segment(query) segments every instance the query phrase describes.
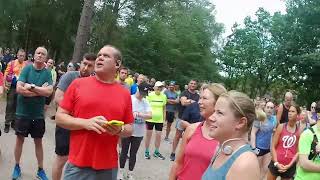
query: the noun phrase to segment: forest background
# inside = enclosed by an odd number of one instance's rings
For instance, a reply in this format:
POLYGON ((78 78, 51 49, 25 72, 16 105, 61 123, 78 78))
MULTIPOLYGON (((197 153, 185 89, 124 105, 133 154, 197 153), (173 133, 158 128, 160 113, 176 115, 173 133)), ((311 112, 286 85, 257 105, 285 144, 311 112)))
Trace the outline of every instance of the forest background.
POLYGON ((258 8, 254 16, 245 18, 242 24, 234 24, 231 35, 225 38, 221 36, 225 29, 224 24, 216 21, 216 12, 214 4, 207 0, 60 0, 0 0, 0 47, 23 48, 31 52, 38 46, 42 45, 48 48, 50 56, 58 62, 80 61, 84 52, 97 52, 104 44, 112 44, 122 50, 124 58, 124 65, 134 71, 143 73, 160 80, 175 80, 182 85, 192 78, 203 81, 224 83, 228 89, 236 89, 244 92, 253 98, 266 95, 272 96, 276 102, 281 102, 285 91, 290 90, 296 94, 296 101, 302 105, 307 105, 316 100, 320 100, 320 0, 286 0, 286 13, 277 12, 272 14, 262 8, 258 8))

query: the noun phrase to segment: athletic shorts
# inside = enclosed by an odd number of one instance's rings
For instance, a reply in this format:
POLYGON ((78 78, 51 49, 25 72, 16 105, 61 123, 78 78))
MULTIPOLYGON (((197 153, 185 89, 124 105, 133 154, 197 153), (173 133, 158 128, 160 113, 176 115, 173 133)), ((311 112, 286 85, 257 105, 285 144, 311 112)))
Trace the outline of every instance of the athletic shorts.
POLYGON ((293 164, 287 171, 282 173, 278 171, 278 168, 274 166, 274 163, 271 159, 270 165, 269 163, 268 167, 270 171, 273 176, 279 176, 283 178, 290 179, 288 178, 293 178, 295 174, 296 170, 296 163, 293 164))
POLYGON ((155 128, 155 130, 158 131, 162 131, 163 127, 163 123, 155 123, 146 121, 146 126, 147 130, 153 130, 154 126, 155 128))
POLYGON ((95 170, 91 168, 81 168, 74 165, 68 162, 67 162, 65 167, 63 180, 117 180, 117 173, 118 169, 117 168, 102 170, 95 170))
POLYGON ((270 149, 266 149, 256 148, 256 149, 258 152, 257 156, 259 157, 260 156, 264 156, 264 155, 269 153, 270 151, 270 149))
POLYGON ((56 126, 55 135, 55 153, 60 156, 67 156, 69 153, 70 134, 70 131, 66 129, 62 128, 58 126, 56 126))
POLYGON ((166 111, 166 118, 167 122, 172 123, 173 123, 175 114, 175 112, 172 112, 166 111))
POLYGON ((32 138, 42 138, 45 132, 45 123, 44 119, 38 119, 32 120, 34 119, 23 118, 17 117, 15 120, 15 129, 16 133, 14 134, 26 137, 30 134, 32 138))

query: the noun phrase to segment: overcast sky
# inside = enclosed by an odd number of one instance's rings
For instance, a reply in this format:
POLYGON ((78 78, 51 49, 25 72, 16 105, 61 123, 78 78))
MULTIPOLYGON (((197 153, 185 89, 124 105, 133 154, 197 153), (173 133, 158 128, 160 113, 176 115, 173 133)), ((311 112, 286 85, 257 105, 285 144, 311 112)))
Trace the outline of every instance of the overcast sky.
POLYGON ((283 13, 285 13, 285 4, 284 0, 210 0, 216 7, 217 14, 216 15, 216 20, 221 23, 225 24, 225 31, 224 36, 226 36, 230 34, 232 25, 236 22, 240 24, 242 24, 243 20, 246 16, 253 16, 260 6, 261 7, 262 7, 272 14, 277 11, 279 11, 283 13))

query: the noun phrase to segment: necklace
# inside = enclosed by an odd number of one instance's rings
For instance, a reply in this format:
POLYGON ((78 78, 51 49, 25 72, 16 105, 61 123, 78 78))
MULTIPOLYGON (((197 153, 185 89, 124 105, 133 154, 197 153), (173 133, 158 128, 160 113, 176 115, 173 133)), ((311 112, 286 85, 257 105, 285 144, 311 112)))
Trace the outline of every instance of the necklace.
POLYGON ((213 165, 213 164, 219 156, 221 153, 222 152, 227 155, 228 155, 228 156, 233 154, 243 147, 247 145, 247 142, 244 144, 240 146, 234 151, 233 151, 231 146, 229 145, 225 146, 225 143, 232 141, 236 141, 245 140, 242 138, 232 138, 234 139, 230 139, 223 142, 221 146, 219 146, 218 150, 215 156, 212 158, 211 165, 213 165))

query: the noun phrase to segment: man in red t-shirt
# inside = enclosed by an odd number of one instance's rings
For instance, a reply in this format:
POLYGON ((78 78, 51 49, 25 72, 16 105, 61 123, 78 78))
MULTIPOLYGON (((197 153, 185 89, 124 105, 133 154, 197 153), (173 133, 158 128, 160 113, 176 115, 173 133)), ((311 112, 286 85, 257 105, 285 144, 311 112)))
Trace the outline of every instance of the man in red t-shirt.
POLYGON ((56 118, 57 124, 62 127, 71 130, 70 139, 70 146, 68 162, 65 169, 64 180, 101 179, 116 180, 118 163, 117 142, 119 137, 126 137, 131 136, 133 119, 130 93, 118 83, 115 80, 115 75, 117 70, 121 65, 122 60, 120 51, 112 46, 106 44, 99 52, 95 64, 95 69, 96 75, 90 77, 80 78, 73 81, 66 91, 57 111, 56 118), (124 122, 123 126, 108 125, 104 122, 111 120, 119 120, 124 122))

